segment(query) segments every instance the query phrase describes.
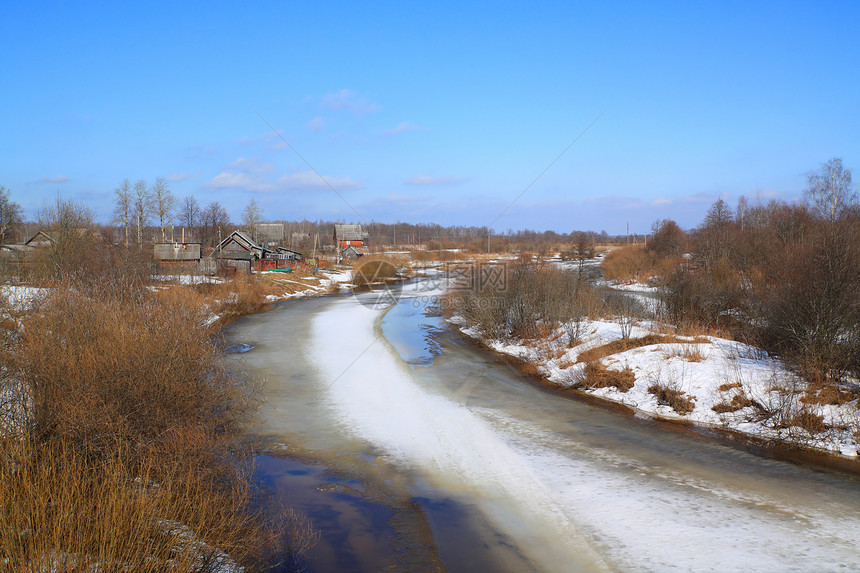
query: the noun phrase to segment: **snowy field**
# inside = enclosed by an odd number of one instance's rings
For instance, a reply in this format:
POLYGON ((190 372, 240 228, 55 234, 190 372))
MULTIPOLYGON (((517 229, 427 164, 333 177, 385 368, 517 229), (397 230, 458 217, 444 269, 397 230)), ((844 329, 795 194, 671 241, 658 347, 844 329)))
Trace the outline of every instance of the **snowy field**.
MULTIPOLYGON (((652 344, 614 353, 598 361, 608 369, 620 372, 629 369, 636 379, 631 389, 624 391, 616 387, 578 388, 588 394, 627 406, 638 412, 670 420, 685 420, 706 426, 728 429, 766 440, 781 440, 855 459, 860 453, 860 411, 856 400, 839 405, 806 403, 801 401, 807 384, 762 350, 745 344, 717 337, 686 337, 674 336, 672 342, 652 344), (649 391, 654 385, 679 392, 692 405, 692 411, 682 414, 659 400, 656 394, 649 391), (791 422, 807 414, 821 417, 826 429, 813 435, 791 422)), ((477 328, 471 327, 459 316, 451 320, 467 335, 481 341, 500 353, 511 355, 538 366, 539 370, 549 381, 562 387, 572 387, 582 378, 586 364, 577 361, 579 355, 589 350, 623 338, 621 321, 584 321, 579 325, 580 339, 572 343, 569 333, 575 326, 559 327, 549 338, 538 341, 486 339, 477 328)), ((659 325, 644 321, 632 327, 629 337, 633 339, 656 334, 659 325)))

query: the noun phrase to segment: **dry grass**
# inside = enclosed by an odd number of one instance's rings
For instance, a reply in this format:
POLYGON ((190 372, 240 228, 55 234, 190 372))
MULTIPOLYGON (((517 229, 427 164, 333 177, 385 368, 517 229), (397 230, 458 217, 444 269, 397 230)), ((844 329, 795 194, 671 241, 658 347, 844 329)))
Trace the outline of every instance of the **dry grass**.
MULTIPOLYGON (((15 571, 88 570, 98 562, 101 570, 174 571, 205 570, 206 560, 217 557, 216 546, 246 566, 265 562, 264 555, 283 554, 283 547, 266 547, 272 538, 260 507, 260 494, 253 485, 238 432, 255 405, 252 387, 235 379, 223 366, 204 323, 209 311, 201 304, 206 298, 190 289, 172 288, 134 296, 112 290, 59 284, 25 321, 22 329, 1 349, 8 376, 27 392, 21 403, 27 414, 15 437, 4 437, 0 457, 0 562, 15 571)), ((243 282, 225 286, 249 290, 236 297, 236 309, 257 292, 254 284, 243 282)))
POLYGON ((807 431, 811 436, 825 431, 829 428, 824 422, 824 416, 813 412, 804 408, 793 416, 790 420, 787 425, 801 428, 807 431))
POLYGON ((841 405, 860 398, 860 389, 840 387, 836 382, 831 381, 825 382, 810 383, 800 400, 805 403, 809 404, 830 405, 841 405))
POLYGON ((658 344, 671 343, 683 343, 688 341, 669 335, 650 334, 643 337, 618 339, 603 345, 590 349, 579 354, 577 362, 593 362, 608 356, 636 348, 658 344))
POLYGON ((698 343, 690 343, 688 344, 683 344, 670 350, 668 354, 669 357, 677 357, 682 358, 690 362, 702 362, 706 357, 698 343))
POLYGON ((657 398, 658 404, 669 406, 679 414, 684 415, 692 412, 695 407, 695 396, 687 396, 685 392, 669 385, 661 384, 653 384, 648 388, 648 392, 652 394, 657 398))
POLYGON ((721 384, 718 388, 719 391, 723 392, 731 390, 737 388, 741 388, 742 386, 743 385, 739 382, 735 382, 731 383, 727 383, 721 384))
POLYGON ((631 369, 625 368, 620 371, 610 369, 599 362, 593 362, 586 365, 575 381, 574 387, 580 389, 586 388, 591 389, 610 387, 614 387, 623 393, 628 391, 635 385, 635 377, 631 369))
MULTIPOLYGON (((713 411, 719 413, 730 413, 735 412, 744 408, 751 406, 762 412, 763 408, 758 402, 751 399, 745 394, 741 393, 733 396, 730 402, 725 402, 725 401, 715 404, 712 408, 713 411)), ((728 385, 725 384, 720 386, 720 390, 740 387, 739 383, 728 385)))
POLYGON ((282 296, 288 294, 292 294, 306 290, 312 286, 317 287, 320 283, 320 279, 324 277, 316 272, 315 267, 302 264, 297 264, 292 267, 292 272, 288 273, 284 272, 275 272, 257 273, 253 276, 263 287, 265 295, 269 295, 282 296))
POLYGON ((523 361, 519 367, 520 371, 529 376, 539 377, 541 376, 541 372, 539 367, 536 363, 523 361))
POLYGON ((248 510, 253 492, 247 479, 211 482, 187 463, 156 468, 153 460, 139 462, 137 454, 119 447, 95 465, 78 451, 72 443, 62 440, 39 444, 27 439, 6 440, 0 467, 0 562, 4 570, 21 571, 119 571, 205 571, 228 552, 236 559, 255 560, 264 529, 256 515, 248 510))

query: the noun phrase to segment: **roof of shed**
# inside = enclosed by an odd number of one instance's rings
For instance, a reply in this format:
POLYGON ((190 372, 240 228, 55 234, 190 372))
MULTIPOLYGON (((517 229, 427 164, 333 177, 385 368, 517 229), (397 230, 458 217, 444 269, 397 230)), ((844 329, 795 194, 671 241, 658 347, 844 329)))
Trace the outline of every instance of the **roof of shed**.
POLYGON ((363 231, 360 224, 349 224, 339 225, 335 224, 335 232, 336 240, 363 240, 368 237, 368 233, 363 231))

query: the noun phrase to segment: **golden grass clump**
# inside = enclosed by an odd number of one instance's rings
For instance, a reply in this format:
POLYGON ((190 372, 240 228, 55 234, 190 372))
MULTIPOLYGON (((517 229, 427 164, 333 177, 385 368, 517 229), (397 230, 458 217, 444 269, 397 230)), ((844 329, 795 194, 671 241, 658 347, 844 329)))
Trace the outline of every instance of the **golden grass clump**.
POLYGON ((661 384, 653 384, 648 388, 648 392, 652 394, 657 398, 658 404, 670 406, 674 410, 681 415, 685 415, 692 412, 695 407, 695 396, 688 397, 684 391, 661 384))
POLYGON ((610 369, 599 362, 592 362, 587 364, 577 378, 573 388, 581 389, 585 388, 592 389, 610 387, 614 387, 623 393, 628 391, 635 385, 635 376, 630 368, 625 368, 621 371, 610 369))

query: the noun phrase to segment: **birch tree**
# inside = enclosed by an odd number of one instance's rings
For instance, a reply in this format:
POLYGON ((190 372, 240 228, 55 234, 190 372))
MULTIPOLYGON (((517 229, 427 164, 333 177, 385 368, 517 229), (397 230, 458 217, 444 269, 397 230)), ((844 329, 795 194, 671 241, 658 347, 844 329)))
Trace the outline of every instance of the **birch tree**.
POLYGON ((132 219, 133 210, 132 187, 128 179, 124 179, 120 186, 115 191, 114 222, 123 226, 125 238, 125 244, 126 250, 129 246, 129 229, 132 219))
POLYGON ((255 242, 257 241, 257 225, 262 221, 262 214, 259 207, 254 199, 252 198, 246 207, 243 213, 243 223, 255 242))
POLYGON ((152 212, 158 219, 161 231, 161 241, 166 242, 166 224, 170 223, 172 213, 174 209, 175 199, 168 187, 166 180, 162 177, 158 177, 155 181, 150 192, 152 208, 152 212))
POLYGON ((808 185, 804 195, 814 210, 822 217, 831 222, 835 222, 842 211, 853 204, 857 198, 856 192, 852 188, 851 170, 844 169, 840 158, 834 158, 822 165, 818 172, 808 177, 808 185))
POLYGON ((132 211, 137 230, 137 244, 140 249, 143 243, 143 229, 148 222, 151 206, 151 200, 148 186, 144 180, 138 180, 134 186, 132 196, 132 211))

